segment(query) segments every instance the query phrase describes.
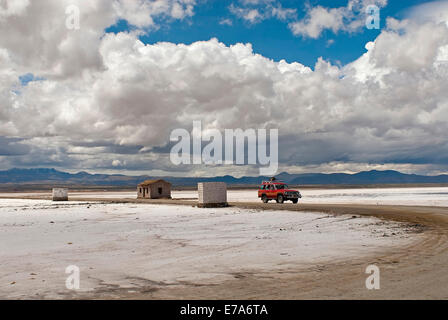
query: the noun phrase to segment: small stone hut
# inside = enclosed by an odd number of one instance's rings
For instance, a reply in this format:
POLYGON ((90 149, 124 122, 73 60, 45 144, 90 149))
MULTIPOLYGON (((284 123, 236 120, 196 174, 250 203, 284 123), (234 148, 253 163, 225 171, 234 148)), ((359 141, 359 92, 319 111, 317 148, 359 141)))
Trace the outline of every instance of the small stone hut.
POLYGON ((203 208, 226 207, 228 206, 227 199, 227 187, 226 183, 220 182, 209 182, 205 183, 198 183, 198 197, 199 195, 198 207, 203 208))
POLYGON ((171 199, 171 183, 164 180, 148 180, 139 184, 137 188, 138 199, 171 199))

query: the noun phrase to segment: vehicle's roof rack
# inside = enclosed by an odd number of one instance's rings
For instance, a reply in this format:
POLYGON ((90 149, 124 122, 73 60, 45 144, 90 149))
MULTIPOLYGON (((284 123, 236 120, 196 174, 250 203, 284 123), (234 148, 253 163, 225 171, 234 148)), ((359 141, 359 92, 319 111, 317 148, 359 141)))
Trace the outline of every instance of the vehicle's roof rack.
POLYGON ((275 184, 277 183, 282 184, 286 184, 285 182, 278 180, 273 181, 269 180, 270 181, 263 181, 262 184, 273 184, 271 183, 275 184))

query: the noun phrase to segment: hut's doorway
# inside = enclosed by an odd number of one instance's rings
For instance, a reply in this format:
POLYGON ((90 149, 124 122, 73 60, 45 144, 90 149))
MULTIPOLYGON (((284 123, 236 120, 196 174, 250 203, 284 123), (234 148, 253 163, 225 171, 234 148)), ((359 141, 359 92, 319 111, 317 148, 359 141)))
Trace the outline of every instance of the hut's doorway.
POLYGON ((160 186, 158 189, 158 194, 161 195, 162 195, 163 190, 162 189, 160 186))

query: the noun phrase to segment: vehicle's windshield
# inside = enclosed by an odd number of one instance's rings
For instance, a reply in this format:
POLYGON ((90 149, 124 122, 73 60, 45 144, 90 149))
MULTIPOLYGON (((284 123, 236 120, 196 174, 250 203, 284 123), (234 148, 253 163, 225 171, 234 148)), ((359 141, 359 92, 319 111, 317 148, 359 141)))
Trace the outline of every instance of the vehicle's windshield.
POLYGON ((281 184, 277 185, 276 186, 278 190, 280 190, 284 189, 288 189, 288 186, 284 184, 280 185, 281 184))

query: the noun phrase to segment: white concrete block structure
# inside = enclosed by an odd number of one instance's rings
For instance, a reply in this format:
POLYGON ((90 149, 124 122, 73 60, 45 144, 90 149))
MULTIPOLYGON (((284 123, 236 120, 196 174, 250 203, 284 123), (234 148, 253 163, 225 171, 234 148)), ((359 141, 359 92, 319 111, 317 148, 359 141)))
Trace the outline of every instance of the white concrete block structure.
POLYGON ((68 189, 64 188, 53 188, 52 191, 52 200, 55 201, 68 201, 68 189))
POLYGON ((206 183, 198 183, 198 193, 199 199, 198 206, 202 208, 219 207, 224 207, 228 206, 227 199, 227 188, 226 183, 222 182, 208 182, 206 183))

